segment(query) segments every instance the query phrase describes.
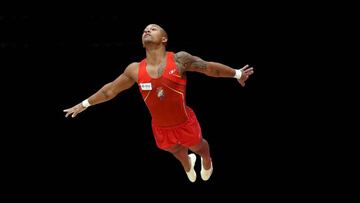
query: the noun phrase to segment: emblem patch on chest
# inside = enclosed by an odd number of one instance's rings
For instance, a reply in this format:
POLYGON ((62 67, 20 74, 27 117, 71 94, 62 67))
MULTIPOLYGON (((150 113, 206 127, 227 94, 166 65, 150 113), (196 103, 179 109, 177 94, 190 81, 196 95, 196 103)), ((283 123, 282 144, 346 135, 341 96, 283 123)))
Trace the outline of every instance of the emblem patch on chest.
POLYGON ((164 99, 165 95, 165 92, 163 88, 162 87, 158 87, 156 90, 157 94, 157 96, 160 100, 164 99))

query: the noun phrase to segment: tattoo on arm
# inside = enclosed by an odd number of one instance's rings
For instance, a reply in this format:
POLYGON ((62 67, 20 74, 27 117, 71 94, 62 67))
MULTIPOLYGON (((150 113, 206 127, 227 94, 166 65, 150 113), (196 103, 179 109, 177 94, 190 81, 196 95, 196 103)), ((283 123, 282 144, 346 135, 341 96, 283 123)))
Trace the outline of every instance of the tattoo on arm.
POLYGON ((205 72, 207 69, 207 62, 198 57, 190 55, 189 53, 182 51, 180 52, 178 52, 175 56, 175 60, 179 68, 181 73, 182 73, 187 70, 192 70, 201 72, 205 72))
POLYGON ((182 58, 182 54, 181 53, 183 52, 178 52, 178 53, 174 55, 175 62, 178 70, 181 75, 184 73, 185 69, 184 65, 181 59, 182 58))
POLYGON ((205 69, 207 68, 207 66, 206 62, 200 59, 195 59, 195 61, 193 61, 190 65, 190 67, 194 68, 205 69))

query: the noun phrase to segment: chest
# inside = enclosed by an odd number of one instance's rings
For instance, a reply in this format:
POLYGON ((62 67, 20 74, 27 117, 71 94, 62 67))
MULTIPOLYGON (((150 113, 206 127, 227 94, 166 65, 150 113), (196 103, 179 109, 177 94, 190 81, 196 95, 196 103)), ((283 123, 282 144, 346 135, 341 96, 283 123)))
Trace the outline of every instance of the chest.
POLYGON ((163 64, 161 64, 157 66, 150 65, 146 65, 145 69, 146 69, 147 74, 152 78, 160 78, 164 72, 166 68, 166 65, 162 63, 163 64))

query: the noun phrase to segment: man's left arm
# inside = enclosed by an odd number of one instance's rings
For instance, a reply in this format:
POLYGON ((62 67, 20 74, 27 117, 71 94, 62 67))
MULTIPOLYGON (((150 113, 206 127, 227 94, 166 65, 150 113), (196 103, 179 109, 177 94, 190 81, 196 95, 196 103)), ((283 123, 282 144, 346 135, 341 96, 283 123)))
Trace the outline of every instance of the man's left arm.
POLYGON ((199 72, 212 77, 222 77, 237 78, 239 82, 242 86, 245 86, 245 82, 248 78, 248 77, 254 73, 253 68, 246 65, 240 69, 234 69, 228 66, 221 63, 205 61, 199 57, 195 56, 183 51, 182 51, 175 54, 175 59, 178 66, 181 74, 187 71, 199 72))

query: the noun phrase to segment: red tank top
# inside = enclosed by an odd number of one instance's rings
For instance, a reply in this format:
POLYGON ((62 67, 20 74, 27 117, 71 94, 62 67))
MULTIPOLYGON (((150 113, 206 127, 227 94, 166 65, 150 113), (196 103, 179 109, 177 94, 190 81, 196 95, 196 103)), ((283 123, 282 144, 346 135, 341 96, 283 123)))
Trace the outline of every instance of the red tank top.
POLYGON ((185 95, 186 97, 186 76, 180 77, 174 58, 174 52, 167 52, 166 61, 166 65, 164 70, 162 74, 159 78, 151 78, 146 69, 147 64, 145 59, 142 60, 139 65, 138 78, 138 85, 143 98, 149 110, 152 117, 152 121, 154 125, 161 127, 168 127, 175 126, 187 121, 188 117, 186 110, 185 95))

